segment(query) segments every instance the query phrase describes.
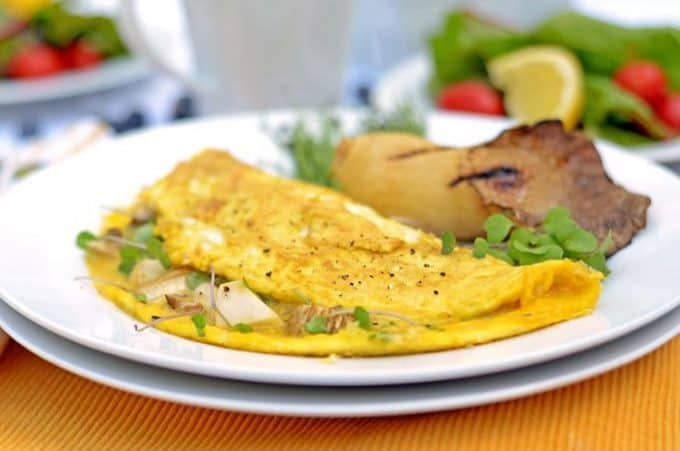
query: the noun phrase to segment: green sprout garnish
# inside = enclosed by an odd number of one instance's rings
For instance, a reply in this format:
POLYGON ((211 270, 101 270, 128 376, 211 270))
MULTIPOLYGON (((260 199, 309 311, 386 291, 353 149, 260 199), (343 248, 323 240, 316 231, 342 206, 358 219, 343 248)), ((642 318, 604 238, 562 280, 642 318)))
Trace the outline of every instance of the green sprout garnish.
POLYGON ((171 268, 172 264, 168 256, 163 247, 163 243, 160 239, 155 237, 152 237, 146 242, 148 254, 152 257, 160 261, 164 268, 167 269, 171 268))
POLYGON ((456 243, 456 239, 452 232, 448 231, 442 235, 441 240, 442 241, 441 254, 446 255, 450 254, 454 250, 456 243))
POLYGON ((147 300, 147 296, 143 293, 139 292, 135 292, 134 295, 137 300, 143 303, 146 303, 148 299, 147 300))
POLYGON ((155 226, 153 222, 150 221, 139 226, 135 229, 132 238, 134 241, 146 244, 154 235, 153 232, 155 226))
POLYGON ((318 316, 304 324, 304 329, 307 333, 312 334, 323 334, 321 333, 327 334, 328 330, 325 321, 323 317, 318 316))
POLYGON ((204 330, 207 324, 206 320, 205 315, 204 313, 199 313, 197 314, 192 316, 191 319, 196 329, 197 333, 199 337, 203 337, 205 336, 205 332, 204 330))
POLYGON ((244 323, 238 323, 234 325, 233 324, 232 328, 237 331, 241 333, 251 333, 253 330, 252 326, 249 325, 244 323))
POLYGON ((484 228, 487 234, 486 238, 480 237, 475 239, 473 247, 473 255, 478 258, 490 255, 513 265, 526 265, 565 258, 582 261, 605 275, 610 274, 606 264, 606 253, 612 244, 611 231, 603 242, 598 246, 597 238, 593 234, 579 226, 571 217, 568 209, 561 207, 554 207, 548 211, 541 226, 534 230, 526 227, 519 227, 503 215, 497 214, 491 216, 485 221, 484 228))
POLYGON ((372 326, 369 313, 366 309, 360 306, 356 306, 353 312, 354 318, 358 321, 359 327, 365 330, 371 330, 372 326))
POLYGON ((198 271, 194 271, 187 275, 185 281, 187 288, 193 291, 199 286, 210 281, 210 275, 206 273, 198 271))
POLYGON ((121 247, 119 251, 120 257, 120 262, 118 267, 118 271, 124 274, 129 275, 132 271, 138 260, 144 256, 144 251, 136 247, 130 245, 126 245, 121 247))
POLYGON ((489 249, 489 244, 487 240, 481 237, 477 237, 474 241, 473 246, 473 255, 477 258, 483 258, 487 253, 489 249))
POLYGON ((84 230, 79 233, 76 238, 76 243, 79 248, 86 250, 90 242, 97 239, 97 236, 90 231, 84 230))
POLYGON ((501 214, 494 214, 487 218, 484 224, 484 229, 487 234, 487 241, 490 243, 500 243, 507 237, 514 224, 510 219, 501 214))

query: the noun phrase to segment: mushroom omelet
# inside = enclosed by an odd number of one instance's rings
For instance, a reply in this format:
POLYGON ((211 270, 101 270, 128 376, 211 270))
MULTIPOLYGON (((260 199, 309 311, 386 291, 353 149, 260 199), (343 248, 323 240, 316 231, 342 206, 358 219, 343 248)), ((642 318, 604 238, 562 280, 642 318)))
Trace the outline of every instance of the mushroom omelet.
POLYGON ((439 237, 389 220, 338 192, 317 186, 273 176, 238 161, 225 152, 206 149, 142 192, 129 210, 115 211, 106 217, 101 237, 87 241, 87 263, 98 291, 137 319, 172 334, 230 348, 280 354, 365 356, 435 351, 483 343, 523 333, 592 312, 600 292, 602 274, 577 261, 557 260, 526 266, 513 266, 492 257, 475 258, 469 249, 458 247, 444 255, 439 237))

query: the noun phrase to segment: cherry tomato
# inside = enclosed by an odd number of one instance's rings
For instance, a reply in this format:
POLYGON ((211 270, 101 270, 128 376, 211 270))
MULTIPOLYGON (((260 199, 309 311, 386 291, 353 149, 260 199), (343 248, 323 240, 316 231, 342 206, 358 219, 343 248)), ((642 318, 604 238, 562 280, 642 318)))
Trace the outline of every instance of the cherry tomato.
POLYGON ((637 96, 652 105, 664 98, 667 93, 667 83, 665 75, 662 68, 656 63, 649 61, 635 61, 624 65, 617 70, 614 75, 614 82, 623 89, 637 96))
POLYGON ((70 68, 84 68, 99 64, 102 60, 102 55, 95 47, 83 40, 79 40, 72 43, 67 47, 64 50, 62 54, 65 62, 70 68))
POLYGON ((655 110, 657 117, 667 125, 677 132, 680 132, 680 93, 673 93, 658 102, 655 110))
POLYGON ((437 103, 440 108, 447 110, 464 111, 492 115, 505 115, 501 96, 495 90, 485 83, 480 81, 469 80, 452 84, 443 89, 438 98, 437 103))
POLYGON ((33 78, 47 76, 63 71, 65 68, 58 51, 51 47, 43 44, 36 44, 21 49, 10 59, 6 71, 8 76, 14 78, 33 78))

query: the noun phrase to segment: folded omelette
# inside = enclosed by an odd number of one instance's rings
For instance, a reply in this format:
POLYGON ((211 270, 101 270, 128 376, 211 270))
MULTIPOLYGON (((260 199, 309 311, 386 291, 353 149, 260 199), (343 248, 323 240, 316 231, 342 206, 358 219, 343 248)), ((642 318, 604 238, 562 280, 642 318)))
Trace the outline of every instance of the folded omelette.
POLYGON ((113 212, 105 220, 103 232, 125 237, 134 232, 133 211, 142 207, 153 212, 153 233, 160 238, 170 263, 153 275, 167 282, 169 273, 187 278, 213 273, 214 284, 203 292, 203 302, 189 312, 205 312, 206 324, 198 330, 195 315, 182 315, 182 302, 193 297, 191 283, 154 291, 148 296, 140 296, 131 276, 121 273, 118 253, 87 252, 88 268, 99 292, 138 320, 175 335, 230 348, 279 354, 367 356, 435 351, 478 344, 520 334, 592 312, 600 293, 602 274, 577 261, 557 260, 526 266, 512 266, 492 257, 475 258, 469 249, 459 246, 444 256, 440 238, 383 217, 338 192, 315 185, 273 176, 236 160, 225 151, 206 150, 177 166, 171 173, 143 191, 130 210, 113 212), (215 309, 215 294, 229 291, 229 281, 242 281, 276 320, 235 324, 215 309))

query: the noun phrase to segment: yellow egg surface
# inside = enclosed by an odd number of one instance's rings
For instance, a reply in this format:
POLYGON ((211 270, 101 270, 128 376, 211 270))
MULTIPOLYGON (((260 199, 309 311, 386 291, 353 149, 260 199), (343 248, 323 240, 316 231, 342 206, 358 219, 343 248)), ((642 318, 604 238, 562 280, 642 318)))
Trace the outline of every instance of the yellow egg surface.
MULTIPOLYGON (((242 333, 227 326, 208 325, 200 338, 190 318, 180 318, 160 323, 157 328, 179 336, 231 348, 279 354, 367 356, 424 352, 474 345, 524 333, 592 312, 601 290, 602 274, 577 261, 557 260, 526 266, 512 266, 492 257, 476 259, 468 249, 459 246, 450 254, 442 255, 440 238, 390 220, 338 192, 318 186, 273 176, 238 161, 225 152, 207 149, 190 160, 179 164, 171 173, 141 193, 137 202, 151 206, 157 213, 155 233, 164 239, 164 246, 174 266, 215 273, 230 280, 245 279, 252 290, 276 303, 271 307, 285 319, 289 310, 304 303, 327 307, 341 306, 350 310, 359 305, 370 312, 388 312, 397 316, 371 315, 372 329, 367 331, 354 322, 335 334, 288 335, 284 328, 254 328, 252 333, 242 333)), ((173 310, 163 303, 142 303, 127 291, 109 284, 97 284, 98 291, 140 321, 148 322, 154 317, 171 314, 173 310)), ((125 278, 116 272, 117 260, 89 254, 87 260, 91 276, 126 283, 125 278)), ((127 220, 116 213, 106 219, 104 228, 124 224, 127 220)))

